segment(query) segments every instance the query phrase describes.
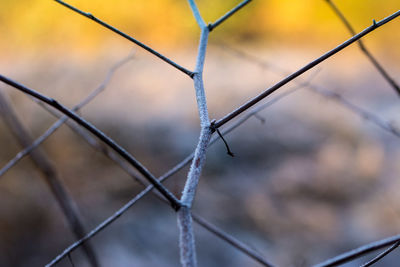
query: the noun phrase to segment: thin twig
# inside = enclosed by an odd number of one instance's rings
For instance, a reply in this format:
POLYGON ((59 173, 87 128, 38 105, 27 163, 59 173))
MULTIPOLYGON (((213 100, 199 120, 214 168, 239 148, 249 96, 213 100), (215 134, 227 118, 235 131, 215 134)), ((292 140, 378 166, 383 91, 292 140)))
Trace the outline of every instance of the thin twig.
POLYGON ((11 79, 0 74, 0 80, 9 85, 27 94, 32 96, 53 107, 69 117, 85 128, 109 146, 133 166, 169 200, 174 209, 177 210, 181 207, 179 200, 164 186, 137 160, 129 153, 117 143, 94 126, 78 115, 74 112, 58 102, 54 99, 46 96, 23 85, 11 79))
POLYGON ((240 3, 234 8, 228 12, 220 18, 215 22, 214 23, 210 23, 208 26, 210 32, 218 26, 223 22, 234 14, 246 5, 252 1, 253 0, 245 0, 240 3))
POLYGON ((75 267, 74 262, 73 264, 72 258, 69 252, 68 256, 69 262, 70 262, 72 267, 75 267))
POLYGON ((203 19, 197 6, 194 0, 188 0, 188 2, 195 18, 198 25, 201 29, 205 27, 206 25, 206 24, 203 19))
MULTIPOLYGON (((362 40, 358 40, 358 44, 360 49, 370 61, 377 70, 390 85, 396 92, 400 97, 400 87, 384 68, 377 60, 367 48, 362 40)), ((332 9, 334 12, 340 19, 351 34, 354 35, 356 34, 355 30, 347 19, 337 6, 332 0, 325 0, 332 9)))
POLYGON ((208 222, 204 219, 199 216, 192 213, 193 220, 195 221, 201 226, 205 228, 220 238, 233 246, 252 258, 264 266, 268 267, 272 267, 273 265, 263 258, 259 253, 255 251, 247 245, 230 235, 224 232, 208 222))
MULTIPOLYGON (((38 169, 57 202, 63 213, 70 229, 78 239, 83 237, 86 231, 77 207, 73 200, 67 191, 60 178, 56 169, 44 151, 40 149, 31 152, 30 156, 33 162, 38 169)), ((6 124, 10 129, 15 137, 23 148, 32 142, 32 139, 28 131, 19 119, 7 97, 0 90, 0 113, 3 117, 6 124)), ((100 265, 93 248, 88 242, 82 247, 91 265, 95 267, 100 265)))
POLYGON ((297 71, 293 73, 269 88, 260 94, 225 116, 219 120, 214 124, 217 129, 234 118, 254 105, 280 88, 296 78, 337 53, 366 35, 394 19, 400 16, 400 9, 398 11, 387 17, 378 22, 374 21, 372 25, 368 27, 361 32, 355 35, 346 41, 335 48, 329 51, 323 55, 309 63, 297 71))
MULTIPOLYGON (((356 115, 374 124, 380 128, 396 136, 396 137, 400 137, 400 130, 397 128, 390 122, 384 120, 371 112, 364 109, 352 103, 339 94, 333 91, 326 89, 324 89, 317 85, 309 81, 308 88, 313 92, 325 98, 330 99, 347 109, 356 115)), ((287 75, 288 71, 259 58, 232 47, 225 44, 221 44, 222 48, 226 51, 230 52, 234 55, 257 65, 264 69, 272 71, 278 74, 283 76, 287 75)), ((293 82, 299 85, 303 82, 294 80, 293 82)))
POLYGON ((192 203, 194 198, 195 188, 197 185, 198 179, 200 175, 202 166, 205 158, 205 152, 212 134, 210 128, 210 122, 207 109, 206 98, 204 90, 204 86, 202 78, 202 67, 204 63, 204 56, 207 43, 207 39, 209 31, 205 26, 202 31, 202 36, 200 44, 198 61, 196 69, 196 73, 194 79, 195 84, 196 96, 200 120, 202 131, 201 129, 200 139, 196 149, 195 155, 192 162, 191 169, 188 175, 188 179, 185 186, 181 199, 183 205, 187 205, 190 207, 192 203))
POLYGON ((186 74, 190 77, 192 78, 193 76, 193 72, 181 66, 148 46, 116 28, 97 18, 90 13, 85 12, 80 10, 75 7, 71 6, 71 5, 60 0, 53 0, 73 11, 79 14, 92 20, 106 28, 114 32, 128 40, 132 42, 146 50, 152 54, 156 56, 165 62, 171 65, 182 72, 186 74))
MULTIPOLYGON (((0 171, 0 177, 4 175, 8 170, 14 166, 23 158, 41 144, 68 120, 68 116, 58 116, 59 120, 54 123, 50 128, 33 142, 27 146, 21 151, 3 167, 0 171)), ((115 72, 121 67, 133 58, 133 54, 114 64, 108 72, 103 82, 95 89, 84 99, 82 101, 72 108, 73 111, 77 111, 83 107, 91 101, 106 88, 115 72)), ((54 116, 53 110, 48 109, 54 116)), ((39 105, 42 102, 38 101, 39 105)), ((43 105, 44 109, 47 106, 43 105)))
POLYGON ((347 252, 333 258, 327 260, 314 266, 315 267, 322 267, 337 266, 353 260, 373 251, 375 251, 391 245, 396 243, 400 241, 400 235, 396 235, 382 240, 376 241, 353 250, 347 252))
POLYGON ((371 122, 390 133, 396 136, 396 137, 400 137, 400 130, 396 128, 393 124, 382 119, 373 113, 366 110, 350 102, 338 93, 309 84, 308 88, 313 92, 330 99, 336 102, 359 116, 364 119, 371 122))
POLYGON ((212 125, 213 129, 215 129, 217 133, 223 142, 227 150, 227 154, 232 157, 234 157, 234 153, 230 150, 230 148, 227 142, 217 127, 216 130, 212 125))
POLYGON ((397 242, 390 247, 372 259, 366 263, 359 267, 366 267, 371 266, 376 263, 382 259, 390 253, 400 246, 400 242, 397 242))

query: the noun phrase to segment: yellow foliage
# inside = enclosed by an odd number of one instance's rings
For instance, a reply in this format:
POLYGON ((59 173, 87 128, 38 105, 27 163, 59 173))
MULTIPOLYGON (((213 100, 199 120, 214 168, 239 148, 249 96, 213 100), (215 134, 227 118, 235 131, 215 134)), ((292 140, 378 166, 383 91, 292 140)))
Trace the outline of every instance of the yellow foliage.
MULTIPOLYGON (((0 47, 4 51, 39 51, 64 48, 94 52, 111 40, 125 41, 93 22, 65 8, 54 1, 32 0, 2 0, 0 12, 0 32, 2 41, 0 47)), ((219 38, 240 38, 255 41, 276 40, 308 44, 323 43, 329 40, 340 41, 349 36, 342 24, 323 0, 293 0, 289 1, 275 0, 255 0, 217 30, 219 38)), ((69 3, 84 11, 89 12, 99 18, 147 44, 159 47, 172 47, 194 45, 197 41, 198 29, 192 16, 189 6, 186 1, 166 0, 156 0, 138 1, 130 0, 100 1, 88 0, 84 1, 70 0, 69 3)), ((340 1, 334 1, 347 16, 358 32, 372 23, 372 18, 378 20, 398 10, 400 6, 399 0, 385 0, 385 4, 379 1, 366 0, 340 1)), ((212 22, 241 1, 235 0, 198 0, 197 2, 206 22, 212 22)), ((395 38, 391 29, 380 34, 380 38, 385 41, 395 38)))

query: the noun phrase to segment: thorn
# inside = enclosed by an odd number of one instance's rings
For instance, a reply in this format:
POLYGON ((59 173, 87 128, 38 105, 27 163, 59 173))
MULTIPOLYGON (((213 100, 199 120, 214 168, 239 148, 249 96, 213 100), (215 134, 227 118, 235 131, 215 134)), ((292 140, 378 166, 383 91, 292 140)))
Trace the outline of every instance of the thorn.
POLYGON ((376 26, 377 24, 376 20, 374 18, 373 20, 373 26, 376 26))
POLYGON ((228 144, 220 132, 218 128, 215 129, 220 137, 224 143, 226 147, 227 151, 227 153, 229 156, 234 157, 234 155, 233 153, 230 149, 228 144))
POLYGON ((207 26, 207 27, 210 33, 214 28, 212 22, 211 24, 210 22, 207 26))

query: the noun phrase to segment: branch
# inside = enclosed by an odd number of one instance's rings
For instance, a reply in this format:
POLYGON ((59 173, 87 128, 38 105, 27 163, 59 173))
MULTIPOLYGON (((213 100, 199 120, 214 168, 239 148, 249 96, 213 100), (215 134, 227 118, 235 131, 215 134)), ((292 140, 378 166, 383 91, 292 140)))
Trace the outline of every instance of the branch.
POLYGON ((85 242, 94 236, 109 225, 118 218, 125 212, 141 198, 146 194, 153 189, 153 185, 149 185, 149 186, 126 204, 120 209, 111 216, 104 221, 91 231, 83 238, 77 241, 67 248, 60 254, 49 263, 45 267, 50 267, 55 265, 70 253, 74 250, 80 246, 85 242))
MULTIPOLYGON (((358 44, 360 49, 370 61, 374 66, 377 70, 390 85, 396 92, 400 97, 400 87, 388 73, 372 54, 365 46, 363 41, 359 39, 358 44)), ((352 35, 355 35, 356 33, 354 29, 344 15, 335 4, 332 0, 325 0, 332 9, 334 12, 340 19, 344 24, 348 30, 352 35)))
MULTIPOLYGON (((85 235, 85 231, 82 220, 80 216, 76 205, 70 196, 62 183, 54 166, 46 154, 43 150, 37 149, 39 150, 32 151, 30 155, 33 162, 39 170, 61 209, 71 230, 78 239, 83 237, 85 235)), ((31 143, 32 139, 27 130, 20 121, 17 115, 5 95, 0 90, 0 113, 3 117, 6 124, 10 129, 17 140, 23 147, 31 143)), ((82 247, 91 265, 95 267, 100 266, 93 248, 89 243, 82 247)))
POLYGON ((400 241, 400 235, 396 235, 382 240, 371 243, 350 251, 342 254, 331 259, 329 259, 321 263, 314 266, 315 267, 320 267, 337 266, 341 264, 345 263, 360 257, 366 254, 383 248, 396 243, 400 241))
POLYGON ((359 267, 366 267, 370 266, 384 258, 386 256, 400 246, 400 242, 397 242, 390 247, 375 257, 371 260, 359 267))
POLYGON ((79 116, 74 112, 58 102, 54 99, 50 98, 39 93, 0 74, 0 80, 9 85, 53 107, 69 117, 85 128, 109 146, 133 166, 158 190, 168 199, 175 210, 179 210, 180 206, 181 206, 179 200, 158 181, 145 167, 123 148, 119 145, 117 143, 94 126, 79 116))
POLYGON ((116 28, 97 18, 90 13, 87 13, 80 10, 60 0, 55 0, 55 1, 73 11, 81 15, 90 19, 108 29, 112 31, 141 47, 162 60, 167 63, 184 73, 191 77, 193 77, 193 72, 181 66, 148 46, 116 28))
MULTIPOLYGON (((19 161, 36 148, 42 143, 50 136, 60 127, 68 120, 68 116, 59 116, 57 117, 61 118, 56 122, 44 133, 33 142, 29 144, 25 145, 25 149, 22 150, 1 169, 0 170, 0 177, 4 175, 7 171, 19 162, 19 161)), ((83 107, 91 101, 106 88, 115 72, 121 67, 133 58, 133 54, 114 64, 108 72, 103 82, 84 99, 80 103, 73 107, 72 111, 77 111, 83 107)), ((54 116, 58 116, 54 113, 53 114, 53 110, 48 109, 54 116)), ((43 102, 38 101, 39 105, 43 102)), ((46 107, 44 104, 43 106, 45 109, 46 107)))
POLYGON ((219 229, 215 226, 211 224, 204 219, 198 216, 199 215, 192 214, 193 220, 197 222, 198 224, 217 236, 223 240, 230 244, 258 262, 264 266, 268 267, 272 267, 273 265, 266 260, 255 251, 247 245, 219 229))
POLYGON ((387 23, 396 18, 400 15, 400 10, 378 22, 374 20, 373 24, 354 36, 349 39, 335 48, 331 50, 326 53, 285 78, 260 94, 233 111, 222 118, 215 123, 215 127, 218 128, 228 122, 260 101, 291 81, 322 62, 345 48, 371 32, 387 23))
MULTIPOLYGON (((327 89, 323 89, 313 83, 308 82, 307 85, 313 92, 323 97, 330 99, 334 101, 350 111, 356 115, 374 124, 380 128, 392 134, 397 137, 400 137, 400 130, 398 129, 391 123, 382 119, 374 114, 350 102, 344 98, 339 94, 333 91, 327 89)), ((281 75, 287 75, 288 71, 281 68, 252 55, 231 47, 224 44, 222 47, 225 51, 230 51, 236 56, 258 65, 264 69, 270 70, 281 75)), ((295 80, 294 83, 301 85, 302 83, 295 80)))
POLYGON ((252 1, 253 0, 245 0, 240 3, 234 8, 228 12, 223 16, 216 21, 217 22, 211 23, 208 26, 210 32, 226 20, 242 8, 246 5, 252 1))
MULTIPOLYGON (((202 27, 197 59, 195 73, 193 78, 200 121, 201 126, 201 130, 198 144, 195 150, 195 152, 180 201, 182 205, 182 209, 178 211, 178 225, 180 232, 180 257, 182 266, 187 267, 197 267, 195 246, 193 229, 192 225, 191 210, 192 205, 203 166, 205 162, 206 152, 208 146, 211 138, 212 132, 209 119, 206 99, 203 80, 203 70, 207 45, 209 32, 208 27, 202 27)), ((195 15, 197 14, 194 2, 189 0, 195 15)))
POLYGON ((317 87, 311 84, 308 87, 315 93, 330 99, 338 103, 349 110, 356 114, 362 118, 371 122, 390 133, 397 137, 400 137, 400 130, 395 127, 392 123, 383 120, 374 114, 370 112, 359 107, 345 99, 344 97, 337 93, 329 90, 325 90, 317 87))

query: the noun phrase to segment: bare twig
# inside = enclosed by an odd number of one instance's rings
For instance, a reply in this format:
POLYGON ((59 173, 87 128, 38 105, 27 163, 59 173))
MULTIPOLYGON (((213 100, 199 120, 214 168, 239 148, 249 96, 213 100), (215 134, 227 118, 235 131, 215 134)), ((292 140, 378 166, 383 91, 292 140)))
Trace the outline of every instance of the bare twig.
POLYGON ((223 142, 227 150, 227 154, 232 157, 234 157, 234 153, 231 151, 229 146, 227 142, 217 127, 216 130, 213 126, 212 124, 213 129, 212 127, 213 131, 215 129, 217 133, 223 142))
POLYGON ((97 18, 90 13, 84 12, 60 0, 53 0, 73 11, 92 20, 106 28, 112 31, 141 47, 162 60, 167 63, 184 73, 191 77, 193 77, 193 72, 181 66, 148 46, 116 28, 97 18))
POLYGON ((400 137, 400 131, 393 124, 382 119, 373 113, 363 109, 360 107, 350 102, 338 93, 328 90, 320 88, 311 84, 308 87, 314 92, 332 100, 356 114, 362 118, 371 122, 390 133, 396 136, 396 137, 400 137))
POLYGON ((255 251, 247 245, 219 229, 205 220, 199 216, 192 213, 193 220, 194 220, 200 225, 208 230, 217 236, 230 244, 241 251, 249 256, 264 266, 268 267, 272 267, 274 265, 267 261, 255 251))
MULTIPOLYGON (((380 128, 396 136, 396 137, 400 137, 400 130, 394 126, 391 122, 386 121, 374 114, 352 103, 339 94, 333 91, 326 89, 324 89, 317 85, 313 83, 309 82, 307 86, 313 92, 323 97, 330 99, 334 101, 338 104, 344 107, 356 115, 374 124, 380 128)), ((226 51, 232 52, 232 54, 255 64, 259 66, 264 69, 270 70, 281 75, 287 75, 288 71, 254 56, 237 49, 229 46, 223 43, 222 48, 226 51)), ((300 81, 298 82, 294 81, 293 82, 299 85, 303 83, 300 81)))
POLYGON ((70 254, 68 254, 68 256, 69 262, 70 262, 72 267, 75 267, 74 262, 73 264, 72 258, 70 254))
POLYGON ((210 23, 208 26, 210 32, 218 26, 223 22, 234 14, 246 5, 252 1, 253 0, 245 0, 240 3, 234 8, 228 12, 216 21, 214 23, 210 23))
POLYGON ((373 242, 371 243, 358 248, 347 252, 333 258, 327 260, 321 263, 314 266, 315 267, 320 267, 337 266, 345 263, 355 259, 361 257, 366 254, 383 248, 391 245, 396 243, 400 241, 400 235, 396 235, 379 241, 373 242))
MULTIPOLYGON (((20 161, 23 158, 42 143, 60 127, 68 120, 68 116, 58 116, 60 119, 56 122, 44 133, 38 138, 33 142, 27 146, 21 151, 12 159, 0 170, 0 177, 4 175, 7 171, 20 161)), ((108 72, 103 82, 95 89, 83 100, 80 103, 73 107, 72 111, 77 111, 87 104, 91 101, 106 88, 115 72, 117 70, 133 58, 133 54, 114 64, 108 72)), ((51 109, 47 110, 56 116, 51 109)), ((43 105, 44 108, 47 108, 47 106, 43 105)), ((39 100, 38 102, 40 105, 41 103, 39 100)))
MULTIPOLYGON (((44 151, 40 149, 33 151, 31 151, 30 156, 32 160, 38 169, 59 205, 64 215, 71 230, 78 239, 79 239, 86 235, 82 220, 80 216, 76 205, 70 196, 65 187, 62 183, 54 166, 44 151)), ((3 117, 6 124, 13 133, 13 135, 21 145, 23 147, 28 145, 33 141, 27 130, 23 125, 5 95, 0 90, 0 113, 3 117)), ((88 242, 82 247, 91 265, 95 267, 100 265, 93 248, 88 242)))
POLYGON ((158 190, 168 199, 175 210, 177 210, 181 207, 179 200, 164 186, 138 161, 129 153, 117 143, 94 126, 79 116, 74 112, 58 102, 54 99, 48 97, 6 77, 0 74, 0 80, 9 85, 25 93, 34 97, 51 106, 58 110, 85 128, 109 146, 133 166, 158 190))
MULTIPOLYGON (((384 68, 377 60, 367 48, 362 40, 359 40, 358 43, 360 49, 370 61, 377 70, 390 85, 396 92, 400 97, 400 87, 384 68)), ((340 19, 344 24, 348 30, 352 35, 355 35, 356 33, 354 29, 351 25, 350 23, 344 15, 339 9, 335 3, 331 0, 324 0, 327 2, 334 12, 340 19)))
POLYGON ((364 36, 375 30, 380 27, 394 19, 400 16, 400 9, 398 11, 387 17, 378 22, 374 20, 373 24, 365 29, 361 32, 355 35, 346 41, 335 48, 329 51, 323 55, 309 63, 297 71, 293 73, 269 88, 260 94, 225 116, 219 120, 214 124, 217 129, 254 105, 280 88, 304 73, 345 48, 351 44, 357 41, 364 36))
POLYGON ((199 54, 194 79, 196 95, 201 126, 202 130, 201 129, 200 139, 192 162, 191 169, 188 175, 188 179, 181 197, 182 204, 190 207, 192 203, 194 198, 195 188, 197 185, 198 180, 205 157, 205 151, 208 145, 211 135, 210 122, 207 107, 203 81, 202 76, 202 71, 207 43, 208 33, 209 33, 208 28, 204 27, 202 30, 202 34, 200 43, 199 48, 199 54))
POLYGON ((65 257, 71 252, 80 246, 85 242, 90 239, 98 233, 109 225, 118 218, 132 206, 141 198, 146 194, 152 190, 154 188, 153 185, 149 185, 147 188, 140 193, 127 203, 120 209, 111 216, 104 221, 91 231, 83 238, 77 241, 67 248, 60 254, 49 263, 45 267, 50 267, 55 265, 65 257))
POLYGON ((384 251, 369 261, 361 266, 359 267, 366 267, 371 266, 376 263, 382 259, 390 253, 400 246, 400 242, 397 242, 384 251))

